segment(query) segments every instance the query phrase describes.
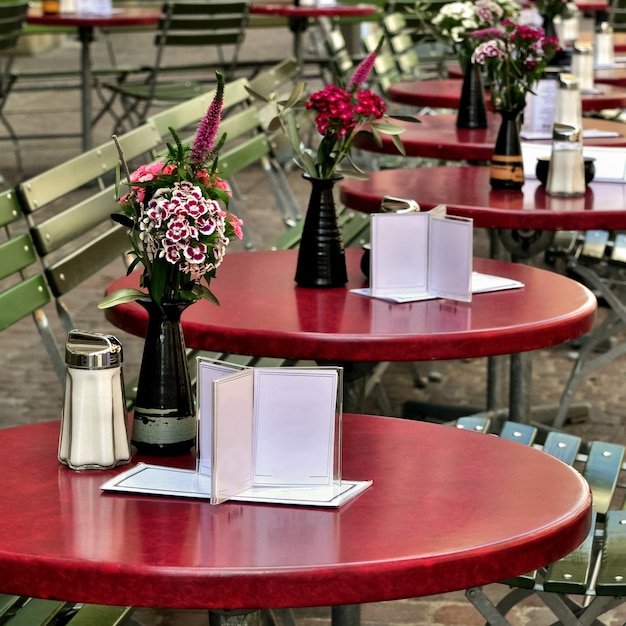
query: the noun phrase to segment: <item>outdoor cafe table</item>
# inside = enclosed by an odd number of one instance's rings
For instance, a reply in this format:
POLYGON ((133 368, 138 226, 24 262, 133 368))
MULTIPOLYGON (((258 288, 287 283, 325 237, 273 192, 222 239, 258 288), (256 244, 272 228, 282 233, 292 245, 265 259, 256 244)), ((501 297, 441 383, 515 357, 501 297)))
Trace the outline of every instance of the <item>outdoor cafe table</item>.
MULTIPOLYGON (((447 79, 424 80, 396 83, 388 88, 387 95, 390 100, 401 104, 418 107, 424 107, 458 109, 462 83, 461 79, 447 79)), ((583 112, 600 111, 600 110, 626 107, 626 88, 609 85, 598 85, 600 93, 582 94, 581 100, 583 112)), ((490 100, 487 93, 487 102, 490 100)))
MULTIPOLYGON (((349 282, 346 288, 324 289, 299 288, 294 285, 297 251, 263 251, 228 254, 210 286, 221 304, 217 307, 206 301, 198 301, 183 314, 182 323, 187 347, 236 354, 339 363, 346 367, 346 380, 356 376, 373 363, 389 361, 421 361, 489 356, 534 350, 558 344, 583 334, 592 328, 597 304, 591 292, 572 280, 554 273, 522 265, 478 258, 474 259, 474 270, 522 281, 524 288, 475 295, 470 304, 440 299, 402 304, 395 304, 350 293, 350 289, 364 287, 365 279, 360 268, 361 250, 346 249, 349 282)), ((128 303, 106 310, 107 319, 121 329, 139 336, 145 335, 148 318, 144 309, 136 303, 128 303)), ((120 288, 138 286, 138 272, 115 280, 107 289, 107 293, 120 288)), ((523 405, 514 398, 511 403, 512 418, 521 421, 528 417, 519 413, 523 405)), ((359 385, 365 379, 361 376, 355 384, 354 406, 359 407, 359 385)))
MULTIPOLYGON (((436 594, 495 582, 544 566, 577 548, 590 528, 591 497, 588 486, 577 471, 537 449, 487 435, 439 425, 372 416, 345 414, 343 421, 343 475, 345 479, 372 480, 374 484, 342 509, 326 509, 228 502, 214 507, 204 500, 101 493, 99 485, 124 469, 76 472, 58 464, 56 452, 61 423, 52 421, 0 430, 3 530, 0 536, 0 592, 79 602, 181 609, 261 609, 365 603, 436 594)), ((168 458, 133 457, 132 463, 149 462, 193 469, 194 455, 168 458)), ((255 612, 244 621, 254 623, 255 612)))
POLYGON ((92 86, 90 45, 93 40, 93 33, 95 28, 111 28, 154 25, 158 22, 162 14, 159 9, 140 7, 116 9, 109 15, 102 15, 86 13, 70 13, 44 14, 39 7, 30 7, 27 17, 27 23, 55 27, 76 27, 81 45, 80 59, 81 77, 81 113, 82 147, 84 152, 92 147, 91 109, 92 109, 92 86))
POLYGON ((340 199, 348 207, 365 212, 379 212, 382 198, 387 194, 415 200, 425 210, 444 203, 449 214, 473 218, 475 227, 491 229, 556 230, 626 230, 626 184, 592 181, 583 197, 565 198, 550 196, 536 179, 527 179, 520 191, 493 191, 489 185, 490 167, 449 166, 443 167, 381 170, 370 173, 368 180, 344 179, 341 184, 340 199))
MULTIPOLYGON (((484 129, 460 129, 456 127, 457 114, 418 115, 419 124, 404 123, 406 130, 399 136, 403 144, 407 156, 453 160, 489 161, 492 156, 500 123, 499 115, 488 113, 488 127, 484 129)), ((626 147, 626 126, 619 122, 588 118, 583 118, 584 129, 619 133, 617 137, 606 137, 584 138, 585 146, 626 147)), ((354 142, 355 147, 369 151, 379 152, 397 156, 399 153, 389 135, 381 135, 381 145, 368 135, 358 134, 354 142)), ((533 140, 532 144, 545 144, 548 157, 551 150, 551 140, 533 140)))

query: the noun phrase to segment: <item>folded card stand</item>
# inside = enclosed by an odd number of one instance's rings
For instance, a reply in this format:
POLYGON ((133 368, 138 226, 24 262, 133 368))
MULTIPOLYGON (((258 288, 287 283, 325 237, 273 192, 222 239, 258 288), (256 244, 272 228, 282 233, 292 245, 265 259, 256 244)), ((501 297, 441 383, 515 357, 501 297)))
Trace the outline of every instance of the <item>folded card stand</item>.
POLYGON ((343 481, 341 477, 341 425, 342 369, 333 367, 280 368, 257 368, 238 366, 200 357, 198 361, 198 426, 197 465, 195 471, 140 464, 101 485, 103 490, 207 498, 215 505, 228 500, 338 507, 368 487, 370 481, 343 481))

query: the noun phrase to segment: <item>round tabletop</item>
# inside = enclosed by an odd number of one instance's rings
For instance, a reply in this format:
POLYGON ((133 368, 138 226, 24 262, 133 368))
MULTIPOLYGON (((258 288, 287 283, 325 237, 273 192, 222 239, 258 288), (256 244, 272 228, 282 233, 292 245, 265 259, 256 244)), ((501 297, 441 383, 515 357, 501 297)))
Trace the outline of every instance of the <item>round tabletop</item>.
POLYGON ((113 27, 136 26, 156 24, 162 15, 160 10, 152 8, 133 7, 115 11, 107 15, 84 13, 69 13, 47 14, 42 13, 40 8, 30 8, 26 19, 29 24, 36 24, 52 26, 69 26, 94 28, 95 27, 113 27))
MULTIPOLYGON (((1 592, 90 603, 177 608, 279 608, 371 602, 439 593, 495 582, 543 566, 575 549, 589 531, 591 498, 587 484, 575 470, 552 457, 518 443, 450 427, 398 419, 346 414, 343 421, 343 474, 345 479, 374 480, 371 487, 339 510, 227 502, 217 506, 193 499, 101 493, 99 486, 121 470, 75 472, 59 464, 55 455, 61 423, 55 421, 1 430, 3 503, 3 531, 0 536, 1 592)), ((194 456, 167 460, 136 457, 132 460, 194 468, 194 456)))
POLYGON ((527 179, 521 191, 492 190, 489 183, 490 167, 446 167, 383 170, 370 173, 368 180, 345 179, 341 184, 340 199, 347 206, 363 212, 379 212, 382 197, 391 194, 413 199, 425 210, 444 203, 449 214, 473 218, 475 227, 508 229, 563 230, 626 230, 626 185, 618 183, 592 182, 587 188, 585 196, 568 198, 549 196, 537 179, 527 179))
MULTIPOLYGON (((524 288, 475 295, 470 304, 439 299, 401 304, 396 304, 351 293, 350 289, 366 286, 360 269, 361 251, 348 248, 346 255, 349 280, 347 288, 315 289, 296 287, 294 283, 297 251, 263 251, 228 254, 210 287, 221 303, 219 307, 200 300, 184 312, 182 321, 187 347, 249 355, 341 362, 406 361, 476 357, 527 351, 561 343, 590 330, 595 316, 596 298, 578 283, 555 273, 523 265, 476 258, 473 265, 476 271, 513 278, 525 284, 524 288)), ((138 303, 128 303, 106 310, 107 318, 120 329, 141 336, 146 335, 147 313, 138 303)), ((106 291, 137 285, 138 277, 138 273, 115 280, 106 291)))
MULTIPOLYGON (((419 116, 420 124, 403 124, 407 130, 399 136, 404 146, 406 155, 449 160, 462 160, 489 161, 492 156, 500 124, 500 117, 489 112, 488 117, 488 127, 484 129, 460 129, 456 127, 457 114, 444 114, 419 116)), ((618 133, 617 137, 591 137, 584 140, 585 146, 626 147, 626 127, 623 123, 592 118, 583 118, 584 129, 618 133)), ((399 155, 390 135, 381 135, 382 144, 377 143, 370 135, 359 134, 353 143, 357 147, 365 150, 395 155, 399 155)), ((533 140, 532 144, 543 144, 547 146, 549 154, 551 147, 551 140, 533 140)))
MULTIPOLYGON (((425 80, 397 83, 389 87, 387 94, 390 100, 403 104, 420 107, 447 108, 456 109, 459 105, 462 81, 458 79, 438 79, 436 80, 425 80)), ((597 87, 600 93, 582 94, 581 100, 583 112, 596 111, 606 109, 626 107, 626 88, 609 85, 598 85, 597 87)), ((489 104, 489 96, 487 92, 487 104, 489 104)))
POLYGON ((352 5, 346 4, 302 5, 296 6, 292 4, 262 4, 252 3, 250 9, 250 13, 260 15, 275 15, 295 18, 300 17, 304 18, 311 17, 358 17, 371 15, 378 10, 377 6, 373 4, 358 4, 352 5))

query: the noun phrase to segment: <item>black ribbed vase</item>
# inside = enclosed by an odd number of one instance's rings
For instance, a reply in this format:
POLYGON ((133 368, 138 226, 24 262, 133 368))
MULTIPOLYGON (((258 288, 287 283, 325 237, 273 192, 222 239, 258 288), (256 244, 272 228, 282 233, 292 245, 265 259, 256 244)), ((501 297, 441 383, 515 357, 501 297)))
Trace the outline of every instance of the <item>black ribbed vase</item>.
POLYGON ((483 80, 480 67, 468 60, 465 65, 461 94, 457 116, 456 127, 462 129, 478 129, 487 128, 487 111, 485 99, 483 80))
POLYGON ((182 313, 190 303, 164 303, 160 307, 150 300, 138 302, 148 311, 149 318, 137 389, 131 442, 141 454, 163 456, 187 454, 195 443, 196 425, 193 394, 182 329, 180 321, 182 313))
POLYGON ((333 191, 335 184, 342 179, 341 175, 327 179, 319 179, 304 175, 305 179, 311 183, 311 192, 300 243, 295 280, 299 287, 323 288, 343 287, 347 282, 346 260, 341 231, 338 224, 333 191))
POLYGON ((493 190, 519 190, 523 187, 525 179, 524 174, 522 152, 519 131, 520 127, 519 120, 521 110, 517 111, 500 111, 501 122, 491 161, 490 184, 493 190))

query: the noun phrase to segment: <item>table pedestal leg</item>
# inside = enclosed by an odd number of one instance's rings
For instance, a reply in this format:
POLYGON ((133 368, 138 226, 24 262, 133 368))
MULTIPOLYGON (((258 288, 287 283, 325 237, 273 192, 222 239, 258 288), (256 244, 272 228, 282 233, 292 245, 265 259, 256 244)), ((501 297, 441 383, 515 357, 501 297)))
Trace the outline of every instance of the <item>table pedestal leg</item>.
POLYGON ((530 417, 531 373, 532 375, 531 355, 527 353, 518 353, 510 355, 510 399, 509 404, 510 408, 509 417, 512 421, 528 423, 530 417))
POLYGON ((360 605, 341 605, 339 606, 333 606, 331 612, 331 622, 332 626, 360 626, 361 620, 361 609, 360 605))
POLYGON ((259 610, 209 610, 209 626, 260 626, 261 620, 261 614, 259 610))
POLYGON ((92 146, 91 117, 91 111, 92 107, 91 100, 91 69, 90 46, 93 39, 93 27, 79 27, 79 36, 81 43, 81 72, 82 92, 81 113, 82 147, 83 151, 89 150, 92 146))

